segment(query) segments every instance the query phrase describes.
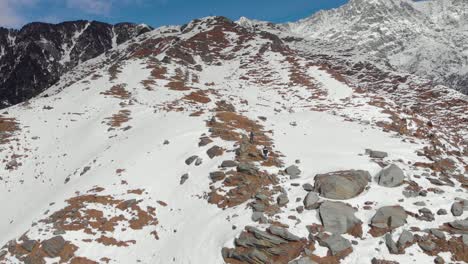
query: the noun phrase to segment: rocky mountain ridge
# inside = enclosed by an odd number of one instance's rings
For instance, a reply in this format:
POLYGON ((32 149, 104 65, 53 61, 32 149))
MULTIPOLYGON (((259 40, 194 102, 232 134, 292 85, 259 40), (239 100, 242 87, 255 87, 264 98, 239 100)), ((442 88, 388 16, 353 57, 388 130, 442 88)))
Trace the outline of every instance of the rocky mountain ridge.
POLYGON ((136 263, 374 263, 436 263, 468 261, 468 208, 466 199, 468 160, 468 97, 443 85, 436 85, 416 76, 383 69, 371 64, 323 54, 314 54, 295 45, 292 39, 218 16, 195 20, 184 26, 162 27, 134 38, 99 56, 82 63, 61 77, 55 85, 31 100, 5 109, 0 116, 0 199, 10 203, 0 203, 0 246, 0 263, 136 263))
POLYGON ((114 25, 93 21, 74 21, 57 24, 39 23, 29 23, 19 30, 0 28, 0 108, 19 103, 31 98, 43 91, 59 80, 60 76, 83 62, 95 57, 138 35, 151 30, 148 26, 129 23, 122 23, 114 25))

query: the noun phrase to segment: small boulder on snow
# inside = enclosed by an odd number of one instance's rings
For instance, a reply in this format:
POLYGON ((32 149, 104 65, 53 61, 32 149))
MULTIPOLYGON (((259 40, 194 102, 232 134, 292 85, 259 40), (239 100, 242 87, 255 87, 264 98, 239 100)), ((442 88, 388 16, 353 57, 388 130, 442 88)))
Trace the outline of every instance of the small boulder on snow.
POLYGON ((341 202, 337 202, 325 201, 320 206, 319 211, 319 215, 325 230, 326 231, 335 234, 343 234, 351 231, 362 224, 362 223, 355 215, 356 210, 350 206, 346 204, 341 202))
POLYGON ((387 152, 371 150, 372 149, 367 149, 366 152, 366 154, 370 156, 371 158, 382 159, 388 157, 388 153, 387 152))
POLYGON ((288 198, 287 194, 283 193, 281 194, 277 197, 277 204, 280 206, 284 206, 289 202, 289 198, 288 198))
POLYGON ((180 185, 182 185, 188 180, 189 176, 189 174, 187 173, 183 175, 182 175, 180 179, 180 185))
POLYGON ((270 226, 268 229, 268 231, 272 234, 280 237, 286 240, 291 241, 300 241, 300 237, 297 236, 291 233, 285 228, 280 227, 276 226, 270 226))
POLYGON ((392 229, 397 228, 406 224, 407 214, 404 209, 400 206, 387 206, 385 207, 381 207, 371 219, 371 226, 379 228, 384 228, 382 229, 388 228, 392 229))
POLYGON ((185 160, 185 164, 187 165, 191 165, 194 161, 196 161, 198 157, 197 155, 194 155, 190 157, 185 160))
POLYGON ((352 247, 351 243, 340 235, 338 234, 331 234, 333 235, 327 237, 323 239, 319 239, 319 244, 326 247, 330 250, 332 255, 335 256, 344 251, 348 249, 353 248, 352 247))
POLYGON ((42 247, 45 252, 49 257, 53 258, 57 257, 61 253, 65 246, 65 241, 63 237, 61 236, 57 236, 50 239, 46 240, 41 243, 42 247))
POLYGON ((410 231, 404 230, 401 234, 398 240, 397 245, 399 248, 403 248, 414 242, 414 236, 410 231))
POLYGON ((404 172, 396 165, 395 164, 391 164, 383 169, 382 170, 376 177, 378 184, 385 187, 391 187, 389 188, 400 186, 403 182, 405 178, 404 172))
POLYGON ((317 209, 319 205, 319 196, 317 193, 313 192, 309 192, 304 199, 303 202, 305 209, 310 210, 317 209))
POLYGON ((314 191, 318 192, 322 196, 326 198, 338 200, 344 200, 353 198, 357 196, 363 192, 367 186, 369 182, 371 177, 369 172, 361 170, 349 170, 347 171, 343 171, 333 172, 325 174, 319 174, 315 176, 315 180, 314 191))
POLYGON ((301 170, 296 165, 292 165, 285 169, 286 174, 290 176, 290 179, 295 179, 299 178, 300 173, 301 175, 301 170))
POLYGON ((215 146, 211 147, 211 148, 206 151, 208 152, 206 152, 210 159, 213 159, 214 157, 221 156, 224 152, 223 148, 222 148, 218 146, 215 146))

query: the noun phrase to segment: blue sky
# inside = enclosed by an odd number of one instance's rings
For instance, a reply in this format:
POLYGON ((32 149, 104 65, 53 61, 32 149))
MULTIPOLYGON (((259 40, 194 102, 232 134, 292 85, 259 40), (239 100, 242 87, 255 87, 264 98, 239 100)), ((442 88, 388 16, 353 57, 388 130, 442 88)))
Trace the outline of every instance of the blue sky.
POLYGON ((111 23, 128 22, 145 23, 155 27, 163 25, 178 24, 183 24, 193 19, 211 15, 219 15, 226 16, 232 19, 237 19, 241 16, 275 22, 294 21, 308 16, 321 9, 330 9, 344 4, 348 0, 0 0, 0 26, 17 28, 29 22, 38 21, 56 23, 63 21, 80 19, 97 20, 111 23))

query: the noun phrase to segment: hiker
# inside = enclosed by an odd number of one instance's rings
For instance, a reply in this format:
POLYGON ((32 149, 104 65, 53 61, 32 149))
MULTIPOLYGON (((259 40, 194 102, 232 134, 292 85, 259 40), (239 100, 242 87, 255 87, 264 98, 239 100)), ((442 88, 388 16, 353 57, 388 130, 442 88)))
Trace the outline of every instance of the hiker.
POLYGON ((266 161, 268 159, 269 155, 269 151, 267 147, 265 145, 262 151, 263 157, 266 161))
POLYGON ((254 139, 255 135, 253 131, 251 131, 250 134, 250 140, 249 140, 252 145, 254 143, 254 139))

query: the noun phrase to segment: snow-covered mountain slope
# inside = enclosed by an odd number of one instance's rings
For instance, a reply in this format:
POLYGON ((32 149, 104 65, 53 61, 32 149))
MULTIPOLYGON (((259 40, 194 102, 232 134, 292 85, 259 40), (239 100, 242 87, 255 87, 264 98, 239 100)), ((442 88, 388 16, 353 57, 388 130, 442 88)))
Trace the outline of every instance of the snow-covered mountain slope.
POLYGON ((296 44, 315 53, 320 53, 329 55, 351 57, 357 61, 368 61, 391 70, 396 70, 412 74, 432 80, 436 84, 442 84, 468 94, 468 2, 461 0, 425 0, 421 1, 403 0, 352 0, 337 9, 321 11, 308 18, 292 23, 277 25, 276 29, 286 34, 300 39, 296 39, 296 44))
POLYGON ((443 86, 435 86, 410 75, 401 75, 379 69, 370 64, 356 63, 330 56, 305 54, 288 45, 276 35, 242 26, 221 17, 210 17, 194 21, 182 27, 163 27, 137 37, 96 58, 83 63, 62 77, 58 83, 33 100, 5 109, 0 116, 0 199, 0 245, 0 263, 356 263, 392 263, 383 261, 430 263, 438 256, 446 261, 468 261, 467 222, 467 175, 468 163, 467 96, 443 86), (265 146, 269 151, 266 158, 261 154, 265 146))
POLYGON ((93 21, 72 21, 58 24, 38 23, 31 23, 26 25, 20 30, 0 28, 0 109, 8 106, 22 102, 35 96, 51 86, 65 73, 84 61, 94 58, 108 50, 138 35, 151 30, 148 26, 128 23, 121 23, 114 25, 93 21))

